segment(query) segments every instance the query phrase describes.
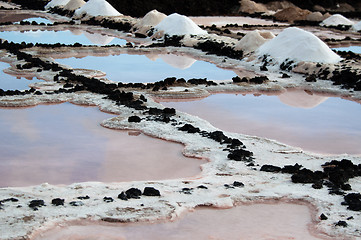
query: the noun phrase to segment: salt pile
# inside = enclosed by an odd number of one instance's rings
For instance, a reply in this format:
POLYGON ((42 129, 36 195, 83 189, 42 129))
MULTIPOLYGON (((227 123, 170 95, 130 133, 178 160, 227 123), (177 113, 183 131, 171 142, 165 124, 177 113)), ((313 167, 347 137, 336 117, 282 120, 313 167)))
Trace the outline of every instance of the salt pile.
POLYGON ((320 24, 323 26, 331 26, 346 25, 350 26, 354 24, 355 23, 351 21, 343 16, 339 14, 334 14, 326 19, 320 24))
POLYGON ((144 34, 153 27, 160 23, 163 19, 167 17, 168 16, 156 10, 153 10, 149 12, 134 26, 138 29, 137 32, 144 34))
POLYGON ((105 0, 90 0, 80 8, 79 9, 75 11, 75 16, 79 17, 85 14, 89 16, 95 17, 96 16, 121 16, 122 14, 120 13, 111 5, 105 0))
POLYGON ((361 31, 361 21, 359 22, 355 24, 354 24, 352 28, 356 31, 361 31))
POLYGON ((242 50, 247 53, 250 52, 254 51, 260 47, 262 45, 269 40, 274 38, 275 36, 273 33, 269 32, 261 32, 257 30, 256 30, 246 34, 237 44, 235 47, 235 50, 242 50))
POLYGON ((258 56, 269 55, 280 63, 284 62, 287 59, 298 61, 304 61, 326 63, 337 63, 342 59, 335 53, 323 42, 317 37, 311 33, 301 29, 295 27, 291 27, 282 31, 278 36, 271 40, 265 43, 258 49, 257 54, 258 56))
POLYGON ((165 18, 157 25, 154 28, 159 32, 170 35, 185 35, 189 34, 191 35, 206 34, 208 33, 204 30, 203 30, 198 26, 189 18, 183 15, 182 15, 175 13, 170 15, 165 18))
POLYGON ((70 0, 64 7, 65 10, 73 11, 80 8, 81 7, 87 3, 83 0, 70 0))
POLYGON ((45 7, 46 10, 48 10, 48 9, 56 7, 64 6, 71 0, 53 0, 49 2, 45 7))

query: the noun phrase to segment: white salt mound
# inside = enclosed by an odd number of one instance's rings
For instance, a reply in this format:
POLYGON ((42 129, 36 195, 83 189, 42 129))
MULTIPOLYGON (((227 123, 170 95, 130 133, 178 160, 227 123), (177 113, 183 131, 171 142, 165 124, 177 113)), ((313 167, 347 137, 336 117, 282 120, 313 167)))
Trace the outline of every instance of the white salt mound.
POLYGON ((361 31, 361 21, 359 22, 355 24, 354 24, 352 28, 356 31, 361 31))
POLYGON ((257 49, 262 45, 269 40, 274 38, 275 36, 271 33, 268 32, 266 33, 261 32, 257 30, 256 30, 246 34, 237 44, 235 47, 235 50, 242 50, 247 53, 247 52, 251 52, 256 50, 257 49))
POLYGON ((208 33, 204 30, 203 30, 198 26, 189 18, 183 15, 182 15, 175 13, 170 15, 165 18, 157 25, 154 28, 160 32, 164 32, 164 34, 173 35, 184 35, 188 34, 193 35, 203 34, 207 34, 208 33))
POLYGON ((280 63, 288 59, 296 61, 304 61, 326 63, 337 63, 342 59, 335 53, 323 42, 317 37, 311 33, 301 29, 294 27, 290 27, 282 31, 278 36, 267 42, 262 45, 257 51, 257 56, 269 55, 280 63))
POLYGON ((56 7, 64 6, 71 0, 53 0, 49 2, 45 7, 46 10, 48 10, 48 9, 56 7))
POLYGON ((144 34, 149 30, 158 24, 165 18, 168 16, 156 10, 153 10, 149 12, 134 26, 138 29, 137 32, 144 34))
POLYGON ((79 9, 75 11, 75 16, 81 17, 84 14, 94 17, 97 16, 121 16, 122 14, 120 13, 111 5, 105 0, 90 0, 80 8, 79 9))
POLYGON ((70 0, 64 7, 65 10, 73 11, 81 7, 87 3, 83 0, 70 0))
POLYGON ((355 23, 351 21, 343 16, 339 14, 334 14, 326 19, 320 24, 323 26, 333 26, 344 25, 348 25, 350 26, 354 24, 355 23))

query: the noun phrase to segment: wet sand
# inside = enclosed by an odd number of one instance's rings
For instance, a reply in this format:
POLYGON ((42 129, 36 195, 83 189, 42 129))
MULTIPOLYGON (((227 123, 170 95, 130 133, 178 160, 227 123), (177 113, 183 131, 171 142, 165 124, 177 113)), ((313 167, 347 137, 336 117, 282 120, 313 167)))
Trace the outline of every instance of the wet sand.
POLYGON ((312 227, 313 221, 311 217, 311 211, 308 206, 299 204, 283 203, 281 202, 275 203, 271 201, 268 203, 259 203, 248 205, 242 205, 229 209, 218 209, 203 207, 199 207, 193 212, 188 213, 172 222, 150 223, 132 223, 108 224, 96 222, 82 221, 60 224, 49 230, 31 239, 38 240, 45 239, 49 240, 84 239, 110 239, 114 240, 127 239, 149 239, 168 240, 188 239, 251 240, 256 240, 265 239, 269 240, 292 239, 330 239, 326 235, 316 234, 312 227))
POLYGON ((113 182, 170 179, 195 176, 200 173, 200 165, 207 161, 197 159, 187 158, 182 155, 183 145, 152 138, 135 132, 111 130, 100 126, 101 121, 114 116, 100 111, 95 107, 83 107, 67 103, 57 105, 41 105, 31 108, 0 109, 0 133, 2 137, 0 141, 0 182, 1 187, 16 186, 26 186, 40 184, 46 182, 52 184, 69 184, 77 182, 92 181, 113 182))

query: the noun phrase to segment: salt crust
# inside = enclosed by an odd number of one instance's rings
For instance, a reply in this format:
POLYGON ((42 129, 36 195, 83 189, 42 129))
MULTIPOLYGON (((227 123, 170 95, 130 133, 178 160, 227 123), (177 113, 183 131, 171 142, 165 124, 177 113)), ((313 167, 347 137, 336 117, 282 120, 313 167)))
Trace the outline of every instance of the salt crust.
POLYGON ((259 56, 269 55, 276 60, 279 64, 283 62, 287 59, 292 60, 297 62, 304 61, 312 62, 329 63, 337 63, 342 59, 335 53, 323 42, 317 37, 313 34, 299 28, 294 27, 290 27, 285 29, 276 37, 262 45, 258 50, 256 54, 259 56))
POLYGON ((154 27, 157 31, 158 32, 162 32, 163 34, 167 34, 171 36, 174 35, 199 35, 206 34, 208 33, 204 30, 203 30, 198 26, 189 18, 183 15, 182 15, 175 13, 170 15, 165 18, 158 24, 154 27))
POLYGON ((45 7, 46 10, 52 8, 57 7, 64 6, 71 0, 53 0, 49 2, 45 7))
POLYGON ((105 0, 90 0, 80 8, 76 10, 74 15, 78 17, 80 17, 84 14, 94 17, 97 16, 111 17, 109 16, 121 16, 122 14, 120 13, 112 6, 105 0))
POLYGON ((342 15, 340 14, 335 14, 322 21, 323 22, 319 25, 324 26, 331 26, 346 25, 350 26, 354 24, 354 22, 353 22, 342 15))

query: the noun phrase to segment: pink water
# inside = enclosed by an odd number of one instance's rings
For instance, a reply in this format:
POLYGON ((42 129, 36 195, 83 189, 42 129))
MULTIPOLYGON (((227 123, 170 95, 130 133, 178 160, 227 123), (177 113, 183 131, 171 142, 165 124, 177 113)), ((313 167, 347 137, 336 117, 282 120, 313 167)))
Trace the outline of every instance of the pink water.
POLYGON ((37 236, 32 240, 48 239, 47 240, 71 240, 109 239, 113 240, 128 239, 136 240, 139 239, 175 240, 186 239, 195 239, 200 240, 204 239, 231 240, 256 240, 265 239, 270 240, 303 239, 332 239, 320 233, 316 234, 312 228, 313 223, 310 209, 305 205, 285 203, 259 204, 243 205, 230 209, 199 208, 172 222, 148 223, 132 223, 108 224, 96 222, 83 221, 64 224, 55 227, 37 236))
POLYGON ((277 96, 262 96, 226 94, 217 94, 198 101, 184 102, 164 102, 163 104, 168 107, 173 107, 179 110, 205 119, 218 128, 223 130, 273 139, 292 146, 299 147, 307 151, 325 154, 361 154, 361 125, 359 122, 361 115, 361 107, 359 103, 349 101, 336 97, 327 97, 319 95, 306 93, 302 90, 290 90, 277 96))
POLYGON ((201 172, 200 165, 206 162, 205 160, 187 158, 182 155, 183 145, 169 142, 128 131, 111 130, 100 126, 101 121, 114 116, 100 111, 95 107, 85 107, 66 103, 57 105, 41 105, 31 108, 0 109, 0 187, 15 186, 26 186, 40 184, 46 182, 52 184, 67 184, 86 181, 100 181, 104 182, 170 179, 195 176, 201 172))

